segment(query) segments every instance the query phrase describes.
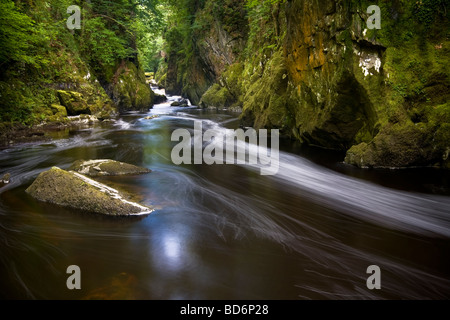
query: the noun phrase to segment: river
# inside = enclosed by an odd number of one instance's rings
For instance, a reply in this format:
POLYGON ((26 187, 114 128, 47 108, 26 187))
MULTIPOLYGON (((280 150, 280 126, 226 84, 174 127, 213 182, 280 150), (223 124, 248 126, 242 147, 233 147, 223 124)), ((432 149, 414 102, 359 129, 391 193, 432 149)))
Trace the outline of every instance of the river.
POLYGON ((10 172, 12 181, 0 190, 0 298, 7 299, 349 299, 450 299, 450 210, 449 173, 433 169, 387 170, 361 170, 342 164, 342 154, 300 146, 291 141, 281 141, 278 174, 271 176, 262 176, 257 165, 173 165, 170 152, 176 143, 171 141, 171 133, 178 128, 192 129, 196 120, 202 120, 203 129, 225 130, 239 128, 238 114, 187 108, 170 107, 170 102, 157 105, 147 113, 130 113, 110 122, 102 122, 94 126, 54 133, 54 141, 19 145, 0 151, 0 174, 10 172), (40 172, 55 166, 67 169, 75 159, 113 159, 151 168, 151 174, 128 177, 102 177, 100 181, 131 191, 140 202, 157 209, 147 217, 115 218, 79 212, 36 201, 24 192, 40 172), (66 285, 69 265, 78 265, 81 271, 81 290, 69 290, 66 285), (369 290, 366 284, 370 265, 379 266, 381 273, 381 289, 369 290), (159 115, 152 120, 144 119, 149 115, 159 115))

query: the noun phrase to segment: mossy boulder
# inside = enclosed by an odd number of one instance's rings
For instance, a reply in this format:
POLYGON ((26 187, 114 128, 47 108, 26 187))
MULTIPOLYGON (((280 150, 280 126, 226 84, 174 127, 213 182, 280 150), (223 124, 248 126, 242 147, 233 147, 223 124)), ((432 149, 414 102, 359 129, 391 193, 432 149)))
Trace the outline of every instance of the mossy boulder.
POLYGON ((288 100, 287 87, 288 82, 287 73, 283 52, 279 50, 265 62, 265 68, 248 80, 249 84, 243 99, 243 112, 241 119, 245 125, 253 126, 257 129, 264 128, 277 128, 282 130, 286 130, 286 124, 290 118, 287 104, 288 100))
POLYGON ((67 116, 68 116, 66 107, 56 104, 51 104, 49 110, 51 113, 52 114, 48 115, 47 120, 51 122, 66 122, 67 120, 67 116))
POLYGON ((189 105, 187 100, 183 98, 181 98, 176 101, 172 102, 171 105, 173 107, 188 107, 189 105))
POLYGON ((75 172, 69 172, 56 167, 41 173, 26 191, 30 195, 37 200, 57 205, 76 209, 88 212, 103 214, 113 216, 120 216, 143 215, 149 214, 153 211, 152 209, 130 201, 125 200, 123 195, 118 191, 103 184, 99 183, 80 174, 75 172))
POLYGON ((69 116, 73 116, 83 114, 92 114, 88 104, 86 100, 81 93, 73 91, 58 90, 57 92, 61 105, 65 107, 69 116))
POLYGON ((385 126, 375 138, 370 143, 362 143, 353 147, 348 150, 345 160, 347 163, 362 167, 402 168, 404 167, 425 166, 435 165, 440 167, 444 159, 445 147, 437 143, 433 136, 431 129, 422 124, 414 124, 408 121, 406 124, 400 123, 385 126))
POLYGON ((154 93, 146 82, 144 72, 136 67, 135 63, 129 62, 123 62, 114 75, 111 86, 112 86, 112 98, 118 106, 120 112, 124 112, 133 110, 146 111, 152 107, 154 98, 154 93))
POLYGON ((11 176, 10 173, 7 173, 3 175, 1 179, 0 177, 0 188, 7 184, 9 184, 11 180, 11 176))
POLYGON ((126 163, 108 159, 99 159, 97 160, 92 160, 86 161, 82 160, 78 160, 73 163, 69 169, 70 170, 90 176, 107 176, 130 175, 134 175, 150 173, 152 170, 145 168, 126 163))

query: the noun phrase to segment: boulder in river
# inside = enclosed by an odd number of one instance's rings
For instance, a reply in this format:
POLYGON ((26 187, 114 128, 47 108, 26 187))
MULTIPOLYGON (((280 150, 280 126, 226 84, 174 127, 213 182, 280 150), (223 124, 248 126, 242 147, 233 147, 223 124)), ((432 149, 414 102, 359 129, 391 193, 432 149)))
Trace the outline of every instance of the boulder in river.
POLYGON ((134 175, 150 173, 152 170, 145 168, 126 163, 108 159, 99 159, 97 160, 78 160, 73 163, 69 169, 70 170, 75 171, 82 174, 94 177, 99 176, 107 176, 130 175, 134 175))
POLYGON ((4 174, 2 178, 0 180, 1 183, 8 184, 10 181, 10 173, 5 173, 7 174, 4 174))
POLYGON ((0 188, 9 183, 10 181, 10 174, 8 173, 4 174, 3 176, 0 180, 0 188))
POLYGON ((156 104, 158 104, 166 102, 168 100, 166 96, 164 95, 157 94, 155 93, 154 99, 153 103, 156 104))
POLYGON ((176 107, 187 107, 189 106, 188 102, 189 101, 183 98, 181 98, 176 101, 174 101, 171 105, 171 106, 176 107))
POLYGON ((115 216, 123 216, 146 215, 151 213, 153 209, 125 199, 123 195, 117 190, 95 181, 76 172, 69 172, 54 166, 52 169, 41 173, 27 190, 25 191, 34 198, 41 201, 58 205, 77 209, 89 212, 115 216))

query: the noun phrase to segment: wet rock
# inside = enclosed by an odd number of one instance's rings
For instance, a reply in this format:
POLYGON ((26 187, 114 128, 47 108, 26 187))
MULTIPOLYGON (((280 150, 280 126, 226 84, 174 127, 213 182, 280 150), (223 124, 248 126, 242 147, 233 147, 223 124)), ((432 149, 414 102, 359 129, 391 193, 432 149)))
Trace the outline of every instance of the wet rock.
POLYGON ((91 111, 87 102, 82 93, 72 91, 58 90, 57 92, 61 105, 65 107, 67 111, 67 114, 73 116, 83 114, 90 114, 91 111))
POLYGON ((112 83, 108 85, 107 90, 121 113, 135 110, 146 111, 152 106, 153 102, 154 94, 150 87, 146 82, 144 72, 131 61, 123 61, 115 73, 113 79, 115 79, 112 83))
POLYGON ((183 98, 182 98, 175 101, 171 104, 171 106, 178 107, 188 107, 189 105, 187 100, 183 98))
POLYGON ((75 171, 82 174, 94 177, 97 176, 106 176, 129 175, 134 175, 150 173, 152 171, 146 168, 140 167, 130 164, 108 159, 100 159, 98 160, 91 160, 87 161, 83 160, 79 160, 74 162, 69 169, 70 170, 75 171))
POLYGON ((158 115, 154 115, 152 116, 148 116, 144 118, 147 120, 149 120, 154 119, 158 117, 158 115))
POLYGON ((166 96, 165 95, 155 94, 154 100, 154 104, 158 104, 166 102, 168 100, 166 96))
POLYGON ((82 210, 88 212, 103 214, 113 216, 117 216, 146 215, 151 213, 153 209, 125 199, 123 195, 117 190, 95 181, 75 172, 69 172, 56 167, 41 173, 26 191, 30 195, 37 200, 62 206, 82 210))
POLYGON ((4 186, 6 184, 10 183, 10 174, 8 173, 4 174, 3 176, 0 180, 0 188, 4 186))

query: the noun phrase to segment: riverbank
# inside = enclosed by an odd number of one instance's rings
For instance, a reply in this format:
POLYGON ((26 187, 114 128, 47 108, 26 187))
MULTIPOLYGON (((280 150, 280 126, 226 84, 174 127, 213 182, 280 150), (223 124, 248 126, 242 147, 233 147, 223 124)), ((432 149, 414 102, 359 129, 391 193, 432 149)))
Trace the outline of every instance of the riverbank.
POLYGON ((51 122, 45 122, 38 124, 29 126, 19 123, 0 123, 0 149, 4 149, 18 144, 50 141, 53 139, 52 134, 65 130, 74 130, 91 125, 98 122, 111 121, 111 119, 101 120, 94 116, 88 115, 79 115, 81 116, 67 117, 63 121, 51 122))
POLYGON ((0 149, 4 149, 19 144, 33 142, 39 142, 49 140, 52 138, 48 136, 48 132, 52 132, 61 130, 70 127, 74 124, 68 123, 49 123, 31 126, 27 126, 18 123, 14 124, 10 124, 0 123, 0 149))

